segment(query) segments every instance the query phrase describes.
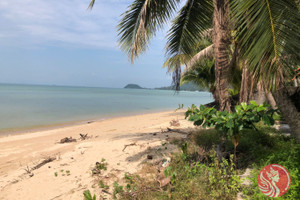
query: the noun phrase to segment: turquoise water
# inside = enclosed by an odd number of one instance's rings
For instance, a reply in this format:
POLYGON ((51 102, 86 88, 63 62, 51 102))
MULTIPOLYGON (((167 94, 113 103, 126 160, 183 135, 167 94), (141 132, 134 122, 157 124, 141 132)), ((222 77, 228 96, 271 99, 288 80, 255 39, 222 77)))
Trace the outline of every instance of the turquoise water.
POLYGON ((46 126, 65 124, 74 122, 103 119, 117 116, 121 116, 145 113, 168 110, 172 110, 178 108, 178 104, 183 104, 187 107, 194 103, 196 105, 208 103, 213 100, 209 92, 190 92, 182 91, 177 94, 173 91, 137 89, 123 89, 101 88, 76 87, 54 86, 11 85, 7 84, 0 84, 0 133, 9 132, 46 126))

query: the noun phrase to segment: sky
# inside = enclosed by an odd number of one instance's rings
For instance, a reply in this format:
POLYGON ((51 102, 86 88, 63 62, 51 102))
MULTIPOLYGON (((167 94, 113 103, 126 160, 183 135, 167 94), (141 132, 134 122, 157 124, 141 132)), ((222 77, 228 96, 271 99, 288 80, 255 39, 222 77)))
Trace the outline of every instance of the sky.
POLYGON ((132 64, 126 55, 118 48, 117 26, 122 14, 133 0, 96 0, 93 10, 87 10, 90 0, 0 0, 0 83, 10 83, 56 85, 66 85, 121 88, 130 83, 138 84, 143 87, 151 88, 171 85, 171 77, 162 66, 165 59, 166 29, 159 32, 155 38, 151 41, 150 48, 132 64))

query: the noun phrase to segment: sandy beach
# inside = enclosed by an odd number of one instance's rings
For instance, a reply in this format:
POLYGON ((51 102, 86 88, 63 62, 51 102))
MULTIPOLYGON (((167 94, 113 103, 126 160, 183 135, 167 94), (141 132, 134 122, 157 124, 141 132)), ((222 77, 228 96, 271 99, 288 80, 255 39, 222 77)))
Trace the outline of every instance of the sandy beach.
MULTIPOLYGON (((84 124, 48 130, 39 131, 26 134, 9 136, 0 138, 0 200, 39 200, 66 199, 79 200, 83 199, 83 191, 88 189, 99 197, 110 199, 110 195, 102 192, 99 188, 99 179, 104 180, 108 185, 116 181, 120 181, 126 172, 133 173, 141 169, 143 163, 148 160, 147 155, 153 156, 152 162, 170 154, 178 149, 175 145, 168 144, 167 148, 162 148, 162 144, 171 137, 186 137, 183 134, 171 132, 163 132, 170 126, 170 121, 174 120, 178 120, 180 126, 175 128, 193 128, 192 124, 184 119, 183 111, 170 111, 164 112, 115 118, 84 124), (107 163, 107 170, 99 175, 93 175, 92 172, 96 162, 101 162, 103 157, 107 163), (66 143, 61 144, 60 140, 66 137, 71 137, 77 140, 76 142, 66 143), (81 140, 79 134, 88 134, 89 138, 85 140, 81 140), (42 163, 49 158, 54 160, 45 164, 42 163)), ((111 193, 112 188, 108 189, 111 193)))

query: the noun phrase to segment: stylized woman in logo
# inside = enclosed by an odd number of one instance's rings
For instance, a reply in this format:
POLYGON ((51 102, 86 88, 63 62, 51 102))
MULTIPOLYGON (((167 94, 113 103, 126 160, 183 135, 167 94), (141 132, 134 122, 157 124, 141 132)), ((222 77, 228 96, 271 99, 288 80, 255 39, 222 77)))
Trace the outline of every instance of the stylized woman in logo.
POLYGON ((273 197, 278 197, 280 193, 280 189, 276 186, 276 184, 279 180, 279 176, 278 171, 273 170, 272 166, 270 172, 271 173, 266 172, 267 176, 269 180, 268 180, 265 178, 263 173, 260 174, 261 184, 259 186, 260 190, 265 194, 268 196, 273 197))
POLYGON ((258 177, 258 185, 260 190, 266 195, 270 197, 278 197, 282 195, 289 189, 290 183, 290 176, 288 172, 285 168, 280 165, 275 164, 271 164, 262 169, 258 177))

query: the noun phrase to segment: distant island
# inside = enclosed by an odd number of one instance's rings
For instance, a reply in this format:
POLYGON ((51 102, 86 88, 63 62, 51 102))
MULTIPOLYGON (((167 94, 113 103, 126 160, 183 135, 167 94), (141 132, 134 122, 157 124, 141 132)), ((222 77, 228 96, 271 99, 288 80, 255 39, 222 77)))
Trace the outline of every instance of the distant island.
MULTIPOLYGON (((204 88, 202 88, 196 85, 197 84, 189 83, 185 83, 187 84, 183 84, 180 86, 180 90, 183 91, 208 91, 204 88)), ((174 90, 175 88, 175 86, 169 86, 165 87, 156 88, 154 89, 163 90, 174 90)))
POLYGON ((144 88, 136 84, 128 84, 123 88, 132 89, 144 89, 144 88))
MULTIPOLYGON (((207 89, 206 88, 202 88, 196 85, 197 84, 189 83, 185 83, 187 84, 183 84, 180 86, 180 90, 183 91, 207 91, 207 89)), ((150 88, 144 88, 140 86, 137 84, 128 84, 123 88, 132 89, 152 89, 150 88)), ((175 90, 175 87, 173 86, 168 86, 164 87, 154 88, 156 90, 175 90)))

